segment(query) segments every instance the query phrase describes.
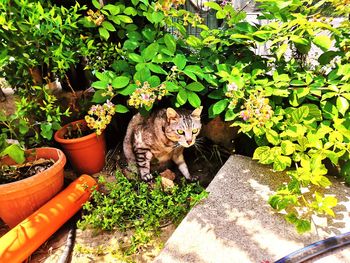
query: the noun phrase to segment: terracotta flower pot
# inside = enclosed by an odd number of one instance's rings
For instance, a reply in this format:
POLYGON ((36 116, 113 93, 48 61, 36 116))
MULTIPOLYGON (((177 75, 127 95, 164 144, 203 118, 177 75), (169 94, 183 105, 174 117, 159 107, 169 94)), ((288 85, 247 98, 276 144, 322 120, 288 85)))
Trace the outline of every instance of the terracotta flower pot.
MULTIPOLYGON (((66 160, 64 153, 60 150, 55 148, 38 148, 26 151, 27 160, 30 161, 41 158, 48 159, 52 159, 56 162, 52 166, 44 171, 25 179, 15 182, 0 185, 0 217, 8 226, 12 228, 39 208, 57 194, 62 188, 64 180, 64 175, 63 171, 66 160)), ((2 163, 9 165, 15 163, 11 158, 6 157, 1 160, 2 163)))
POLYGON ((104 134, 103 132, 99 137, 93 132, 90 134, 79 138, 71 139, 65 139, 64 136, 68 131, 68 127, 74 125, 78 123, 82 124, 86 124, 85 120, 80 120, 68 124, 64 126, 55 133, 54 138, 58 143, 60 143, 64 151, 74 170, 80 174, 93 174, 101 171, 104 166, 105 162, 105 154, 106 144, 104 134))

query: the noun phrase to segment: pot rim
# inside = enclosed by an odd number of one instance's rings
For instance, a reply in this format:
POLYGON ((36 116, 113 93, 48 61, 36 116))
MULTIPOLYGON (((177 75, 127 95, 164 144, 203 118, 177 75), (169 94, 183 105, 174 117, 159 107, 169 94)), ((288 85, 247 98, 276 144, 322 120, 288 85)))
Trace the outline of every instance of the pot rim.
POLYGON ((96 137, 98 138, 98 137, 102 136, 102 134, 98 136, 93 130, 92 133, 82 137, 71 139, 67 139, 63 138, 63 135, 66 133, 67 127, 73 124, 80 123, 85 123, 87 122, 83 119, 80 120, 74 121, 69 123, 65 125, 55 132, 54 137, 55 141, 62 144, 72 144, 80 142, 96 137))
MULTIPOLYGON (((42 174, 46 172, 50 172, 56 169, 58 170, 63 169, 66 163, 66 157, 62 150, 52 147, 40 147, 38 148, 34 148, 26 150, 25 151, 26 153, 34 151, 34 152, 47 150, 52 151, 56 151, 58 156, 58 158, 51 167, 48 168, 43 171, 29 177, 13 182, 2 184, 0 184, 0 190, 5 188, 9 188, 19 183, 27 183, 29 184, 35 181, 36 181, 37 177, 41 176, 42 174)), ((4 158, 8 158, 12 159, 10 157, 6 157, 4 158)), ((43 158, 45 157, 41 157, 39 158, 43 158)))

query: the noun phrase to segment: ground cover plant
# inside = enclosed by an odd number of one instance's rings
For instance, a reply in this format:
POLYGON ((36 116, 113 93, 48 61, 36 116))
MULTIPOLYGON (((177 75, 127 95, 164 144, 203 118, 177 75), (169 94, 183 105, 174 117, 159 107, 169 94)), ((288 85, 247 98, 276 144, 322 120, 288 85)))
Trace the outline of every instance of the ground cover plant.
POLYGON ((140 181, 127 179, 121 172, 116 171, 116 180, 112 182, 106 182, 104 177, 100 177, 99 182, 104 185, 106 192, 94 191, 91 200, 84 204, 82 219, 78 222, 78 226, 83 229, 88 227, 95 229, 125 231, 131 229, 134 231, 129 244, 124 245, 124 254, 127 256, 142 251, 143 246, 146 246, 149 241, 160 233, 162 227, 170 223, 176 224, 180 222, 190 209, 202 199, 207 196, 207 192, 196 183, 185 183, 183 180, 180 184, 168 189, 164 189, 159 176, 153 185, 140 181))
MULTIPOLYGON (((84 60, 85 70, 91 72, 94 91, 91 103, 100 104, 114 102, 117 120, 121 113, 141 111, 145 115, 153 108, 166 106, 195 108, 203 105, 209 117, 221 116, 225 121, 230 121, 257 144, 253 157, 261 163, 271 165, 276 172, 287 170, 289 179, 269 201, 272 206, 279 211, 302 232, 310 230, 311 214, 335 215, 332 209, 338 201, 332 196, 322 196, 323 188, 332 186, 327 176, 331 168, 336 168, 349 184, 349 128, 350 70, 349 9, 345 0, 323 0, 318 2, 307 0, 256 0, 260 14, 254 22, 247 22, 245 10, 237 10, 227 1, 207 2, 206 7, 214 10, 219 28, 209 28, 199 15, 183 9, 184 0, 171 0, 152 1, 144 0, 106 2, 93 0, 88 6, 63 4, 39 1, 40 5, 32 4, 36 1, 13 1, 27 5, 26 11, 7 9, 6 3, 0 6, 2 10, 0 32, 7 36, 1 43, 0 58, 1 74, 11 79, 11 73, 21 69, 21 75, 30 86, 34 81, 29 69, 44 64, 44 72, 50 72, 68 86, 67 71, 84 60), (30 59, 37 55, 32 35, 39 35, 43 43, 54 42, 51 46, 40 48, 49 57, 44 61, 26 60, 27 54, 30 59), (9 40, 20 37, 28 42, 21 45, 20 54, 9 44, 9 40), (188 25, 199 30, 200 34, 196 36, 187 33, 188 25), (261 53, 256 50, 263 45, 268 51, 261 53), (35 27, 40 23, 46 27, 35 27)), ((48 137, 56 126, 43 125, 44 131, 36 133, 48 137)), ((18 79, 12 79, 12 85, 18 85, 18 79)))

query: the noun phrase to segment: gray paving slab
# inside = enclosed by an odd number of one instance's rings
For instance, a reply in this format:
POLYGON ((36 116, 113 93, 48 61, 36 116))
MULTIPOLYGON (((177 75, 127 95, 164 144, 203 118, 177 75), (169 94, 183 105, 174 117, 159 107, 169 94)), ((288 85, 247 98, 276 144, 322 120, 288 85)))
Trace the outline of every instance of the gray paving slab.
MULTIPOLYGON (((273 262, 286 255, 311 243, 336 235, 350 231, 350 201, 349 197, 350 189, 341 182, 332 179, 334 185, 324 193, 335 195, 338 199, 337 216, 333 218, 327 217, 315 217, 311 232, 301 235, 297 233, 293 226, 285 221, 282 215, 276 214, 267 203, 268 197, 281 183, 285 175, 273 172, 268 166, 261 165, 247 157, 236 155, 232 155, 218 173, 207 189, 210 194, 205 200, 191 210, 167 242, 162 252, 154 261, 154 263, 193 262, 197 263, 256 262, 273 262)), ((350 262, 350 247, 346 247, 336 253, 331 253, 324 257, 319 257, 308 262, 350 262)))

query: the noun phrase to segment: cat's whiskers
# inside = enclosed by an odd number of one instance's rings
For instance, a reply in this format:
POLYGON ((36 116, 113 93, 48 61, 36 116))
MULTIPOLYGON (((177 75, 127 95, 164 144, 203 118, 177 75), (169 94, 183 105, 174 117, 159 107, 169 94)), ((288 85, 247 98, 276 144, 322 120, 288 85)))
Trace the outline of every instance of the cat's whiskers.
POLYGON ((205 144, 205 138, 203 137, 199 137, 201 138, 196 138, 194 145, 196 150, 201 153, 206 152, 208 152, 206 147, 205 144))

